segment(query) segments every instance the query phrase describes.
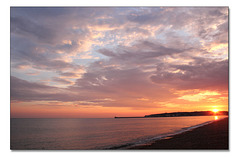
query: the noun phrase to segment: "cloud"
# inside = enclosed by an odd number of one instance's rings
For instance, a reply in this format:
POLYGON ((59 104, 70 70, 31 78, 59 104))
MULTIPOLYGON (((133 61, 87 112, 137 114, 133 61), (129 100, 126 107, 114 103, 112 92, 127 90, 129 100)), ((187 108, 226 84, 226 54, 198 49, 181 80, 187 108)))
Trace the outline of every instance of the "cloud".
POLYGON ((212 92, 206 91, 205 92, 192 95, 185 95, 178 98, 178 99, 182 99, 190 101, 198 102, 199 101, 207 98, 211 100, 209 97, 213 96, 220 95, 220 94, 216 92, 212 92))
MULTIPOLYGON (((17 101, 15 100, 22 101, 55 101, 66 102, 77 101, 82 100, 83 101, 91 99, 91 96, 78 94, 75 90, 75 92, 67 88, 57 87, 55 87, 36 82, 31 82, 12 76, 11 77, 11 85, 10 89, 11 93, 11 101, 17 101)), ((59 81, 63 82, 65 83, 69 83, 64 81, 64 79, 61 79, 53 78, 59 81)))
POLYGON ((67 84, 73 84, 73 82, 66 79, 55 77, 51 79, 53 80, 51 81, 54 81, 65 85, 65 84, 69 85, 67 84))
POLYGON ((31 37, 42 42, 49 43, 49 42, 52 43, 52 41, 55 37, 56 36, 54 31, 49 28, 44 27, 46 26, 39 25, 33 22, 28 19, 20 17, 11 17, 11 33, 22 34, 20 35, 24 36, 26 35, 31 37))
POLYGON ((30 75, 34 75, 32 76, 36 75, 39 75, 39 72, 29 72, 25 74, 30 75))
POLYGON ((79 75, 77 73, 73 72, 63 72, 65 73, 60 73, 61 76, 68 78, 79 78, 79 75))
POLYGON ((30 101, 39 100, 50 100, 55 98, 51 98, 54 94, 55 96, 58 90, 57 89, 57 88, 49 86, 44 85, 39 83, 31 83, 27 81, 11 76, 11 85, 10 89, 11 93, 11 100, 30 101))
POLYGON ((157 73, 151 76, 151 80, 156 83, 161 84, 166 84, 174 87, 180 89, 216 89, 220 90, 221 89, 228 90, 228 62, 227 60, 216 62, 218 61, 213 61, 209 62, 209 59, 202 59, 200 59, 204 62, 198 62, 198 59, 195 59, 195 62, 192 63, 192 65, 170 65, 164 66, 163 64, 158 66, 158 70, 157 73), (175 72, 164 70, 165 69, 171 69, 172 67, 174 71, 180 70, 178 71, 180 72, 173 73, 175 72))
POLYGON ((175 54, 182 53, 189 50, 189 49, 182 48, 174 49, 176 48, 166 47, 164 44, 151 41, 138 41, 137 43, 131 46, 125 47, 127 46, 120 46, 116 48, 116 52, 112 52, 115 50, 104 49, 100 49, 99 52, 111 58, 108 62, 108 63, 112 63, 121 65, 126 66, 140 66, 153 65, 160 61, 159 60, 159 59, 165 56, 171 56, 175 54))
MULTIPOLYGON (((110 107, 149 108, 164 107, 164 103, 174 106, 173 101, 185 101, 185 99, 177 99, 182 96, 172 91, 190 90, 199 90, 214 91, 221 94, 228 90, 228 58, 226 57, 228 44, 228 8, 224 7, 198 8, 183 7, 179 8, 171 7, 165 8, 145 7, 143 8, 21 8, 11 8, 11 68, 16 71, 20 68, 27 76, 26 68, 30 68, 33 75, 35 70, 52 72, 54 76, 48 76, 49 85, 43 85, 37 81, 33 82, 16 73, 11 78, 11 100, 32 101, 46 101, 73 102, 77 104, 110 107)), ((43 77, 40 72, 39 80, 43 77)), ((192 93, 187 93, 190 98, 192 93)))

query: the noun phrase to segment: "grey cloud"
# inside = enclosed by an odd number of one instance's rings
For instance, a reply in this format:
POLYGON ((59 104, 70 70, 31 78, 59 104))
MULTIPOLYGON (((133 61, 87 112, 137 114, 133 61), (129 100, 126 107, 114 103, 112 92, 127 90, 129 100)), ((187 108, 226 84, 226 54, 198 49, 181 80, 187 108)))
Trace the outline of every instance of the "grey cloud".
POLYGON ((69 77, 77 77, 78 75, 76 73, 72 72, 66 72, 62 73, 60 72, 61 77, 62 76, 69 77))
POLYGON ((76 65, 66 62, 59 60, 43 60, 43 58, 40 62, 39 60, 36 65, 33 65, 33 68, 40 69, 51 70, 55 70, 55 71, 59 70, 72 69, 79 70, 77 69, 82 69, 82 66, 76 65))
POLYGON ((18 68, 22 66, 28 65, 35 69, 48 70, 61 71, 65 69, 75 70, 83 68, 76 64, 64 61, 64 58, 66 54, 78 53, 78 50, 85 44, 85 40, 90 34, 89 30, 85 27, 87 23, 85 20, 91 20, 88 16, 94 10, 81 8, 77 9, 73 8, 32 8, 12 7, 11 10, 11 62, 12 68, 18 68), (76 25, 84 31, 77 31, 71 28, 76 25), (62 44, 63 40, 69 41, 70 40, 72 44, 63 43, 62 44), (62 54, 58 54, 60 50, 62 54))
POLYGON ((144 35, 150 35, 150 32, 148 30, 136 27, 128 27, 124 30, 128 33, 134 33, 132 32, 140 33, 144 35))
POLYGON ((188 21, 194 16, 186 11, 189 9, 185 8, 174 8, 173 10, 168 8, 164 8, 164 7, 162 8, 149 8, 149 10, 150 11, 141 13, 133 12, 132 14, 128 15, 128 20, 142 25, 173 25, 173 27, 178 28, 183 26, 188 23, 188 21))
POLYGON ((196 7, 192 8, 190 7, 186 7, 176 8, 178 7, 168 8, 170 7, 164 8, 149 8, 149 10, 145 12, 142 12, 134 11, 130 14, 127 16, 129 21, 133 22, 140 26, 145 25, 158 25, 163 26, 162 28, 168 27, 171 26, 171 30, 174 32, 176 30, 184 30, 189 31, 187 30, 191 29, 191 35, 197 34, 197 36, 207 40, 211 39, 214 34, 211 34, 212 30, 209 26, 227 21, 228 17, 229 16, 225 14, 229 8, 225 7, 208 7, 210 8, 196 7))
POLYGON ((113 57, 117 55, 113 52, 107 49, 103 49, 105 48, 101 49, 97 52, 99 52, 104 55, 109 57, 113 57))
POLYGON ((45 18, 46 16, 55 17, 61 16, 63 15, 70 14, 72 9, 63 8, 55 7, 11 7, 11 14, 14 15, 19 14, 30 17, 38 18, 43 17, 45 18))
MULTIPOLYGON (((226 8, 216 8, 202 9, 202 13, 201 10, 195 10, 193 11, 199 13, 199 16, 194 22, 196 29, 197 27, 196 31, 198 31, 198 35, 205 40, 216 41, 214 40, 219 40, 217 36, 218 36, 221 34, 226 34, 228 31, 227 27, 228 23, 228 8, 224 7, 226 8), (208 26, 213 26, 211 25, 215 25, 217 26, 217 30, 215 30, 208 26), (221 11, 225 11, 227 13, 226 15, 221 12, 221 11)), ((222 40, 228 41, 227 40, 226 36, 222 36, 223 38, 222 40)))
POLYGON ((34 22, 28 19, 20 17, 11 17, 11 33, 16 33, 24 36, 25 35, 35 38, 35 39, 45 43, 53 43, 53 41, 56 37, 55 31, 52 29, 42 25, 34 23, 34 22))
POLYGON ((114 52, 110 50, 106 49, 100 49, 99 52, 111 58, 110 62, 117 64, 124 65, 139 65, 154 64, 154 63, 159 61, 157 57, 170 56, 176 54, 182 53, 190 50, 191 48, 180 47, 176 48, 167 47, 163 44, 154 41, 139 41, 139 42, 132 46, 128 47, 119 46, 114 52))
POLYGON ((11 87, 10 85, 11 96, 11 100, 31 101, 38 100, 55 100, 54 95, 57 95, 57 88, 37 83, 31 83, 27 81, 11 76, 11 81, 10 79, 11 87), (54 93, 51 93, 52 92, 54 93))
POLYGON ((54 47, 53 51, 60 50, 66 53, 70 53, 77 50, 80 45, 75 41, 71 41, 71 44, 65 43, 67 44, 59 44, 55 47, 54 47))
POLYGON ((62 88, 45 85, 39 83, 26 81, 13 76, 11 76, 11 80, 10 81, 11 85, 10 88, 11 96, 11 100, 26 101, 61 101, 65 102, 72 101, 86 100, 91 99, 91 96, 84 94, 86 95, 80 95, 82 94, 75 93, 70 90, 66 88, 62 88))
POLYGON ((38 46, 35 43, 28 39, 22 40, 23 39, 16 36, 13 38, 11 38, 11 64, 16 68, 20 65, 31 65, 32 67, 36 69, 51 70, 60 71, 66 69, 73 69, 77 70, 78 69, 82 69, 82 66, 81 66, 71 63, 66 62, 62 60, 60 55, 56 53, 49 52, 47 48, 42 47, 44 52, 38 52, 41 50, 37 50, 38 46))
POLYGON ((227 22, 221 24, 221 25, 218 26, 218 32, 215 34, 213 36, 214 40, 213 38, 213 42, 218 44, 219 43, 228 43, 228 21, 225 21, 227 22))
MULTIPOLYGON (((157 86, 151 82, 149 78, 149 74, 141 71, 141 69, 134 68, 132 69, 125 69, 119 70, 121 69, 107 68, 103 68, 100 70, 99 68, 98 72, 90 73, 92 72, 85 73, 82 78, 77 80, 74 86, 76 90, 82 91, 87 90, 92 92, 90 93, 95 93, 94 95, 103 97, 109 96, 109 97, 120 101, 123 100, 135 100, 140 97, 148 97, 155 98, 168 99, 171 95, 167 90, 162 88, 161 86, 157 86)), ((122 106, 126 106, 126 104, 122 104, 122 106)), ((111 105, 116 105, 115 103, 111 105)))
POLYGON ((167 84, 174 87, 178 89, 202 89, 223 90, 227 90, 228 88, 228 60, 216 62, 218 61, 213 61, 209 62, 205 60, 206 61, 199 64, 185 65, 169 65, 165 67, 160 66, 156 74, 151 76, 151 80, 156 83, 159 84, 167 84), (174 70, 181 70, 182 72, 173 73, 166 71, 163 70, 166 69, 171 69, 169 68, 174 68, 174 70))
POLYGON ((55 82, 58 82, 62 84, 71 84, 72 82, 66 79, 55 77, 54 77, 51 79, 55 82))

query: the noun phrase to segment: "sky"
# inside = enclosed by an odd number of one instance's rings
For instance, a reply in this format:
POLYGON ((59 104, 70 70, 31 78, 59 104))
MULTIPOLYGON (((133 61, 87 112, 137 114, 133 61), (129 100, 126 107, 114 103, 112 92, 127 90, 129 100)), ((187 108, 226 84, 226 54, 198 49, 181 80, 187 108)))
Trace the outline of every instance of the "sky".
POLYGON ((116 116, 141 116, 158 113, 186 111, 206 111, 215 109, 228 111, 228 86, 229 76, 228 53, 228 7, 222 7, 107 7, 61 8, 11 7, 10 23, 11 31, 10 37, 11 63, 11 117, 16 118, 108 118, 116 116))

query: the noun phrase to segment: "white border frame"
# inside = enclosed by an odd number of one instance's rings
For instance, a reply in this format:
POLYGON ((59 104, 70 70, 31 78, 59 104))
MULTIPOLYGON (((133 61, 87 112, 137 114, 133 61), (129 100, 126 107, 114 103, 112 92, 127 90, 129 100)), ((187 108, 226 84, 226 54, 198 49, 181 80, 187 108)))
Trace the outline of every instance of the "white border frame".
POLYGON ((239 30, 240 29, 239 22, 240 9, 237 0, 162 0, 123 0, 119 1, 109 0, 86 0, 88 1, 66 0, 11 0, 10 2, 1 1, 0 9, 1 11, 1 50, 0 54, 1 62, 0 70, 1 74, 1 107, 0 120, 1 128, 0 147, 2 156, 17 156, 21 157, 44 156, 48 156, 52 155, 60 157, 66 156, 66 153, 71 153, 71 156, 91 156, 118 157, 134 155, 142 157, 154 155, 169 156, 182 156, 186 157, 199 156, 214 156, 218 157, 233 156, 237 156, 240 154, 239 147, 240 127, 238 127, 238 116, 240 111, 239 97, 240 91, 239 93, 240 85, 239 87, 240 76, 239 69, 240 65, 239 56, 240 52, 236 52, 239 48, 239 39, 238 35, 240 35, 239 30), (10 79, 10 6, 229 6, 230 12, 229 20, 230 22, 229 34, 230 72, 230 82, 229 91, 230 99, 229 103, 230 121, 230 151, 11 151, 10 148, 10 79))

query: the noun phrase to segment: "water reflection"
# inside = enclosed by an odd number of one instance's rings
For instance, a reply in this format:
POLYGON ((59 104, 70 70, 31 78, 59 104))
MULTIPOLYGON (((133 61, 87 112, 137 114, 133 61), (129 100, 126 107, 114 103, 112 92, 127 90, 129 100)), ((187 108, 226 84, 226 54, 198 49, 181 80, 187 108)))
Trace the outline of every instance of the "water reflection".
POLYGON ((11 149, 83 149, 93 149, 97 148, 100 149, 115 146, 126 145, 126 143, 137 143, 157 137, 165 134, 177 132, 183 128, 187 128, 217 119, 213 117, 216 117, 222 118, 222 116, 193 116, 191 117, 167 117, 145 118, 120 119, 108 118, 97 118, 63 119, 41 118, 39 119, 35 118, 31 119, 11 118, 11 149))
POLYGON ((214 120, 218 120, 218 116, 214 116, 214 120))

